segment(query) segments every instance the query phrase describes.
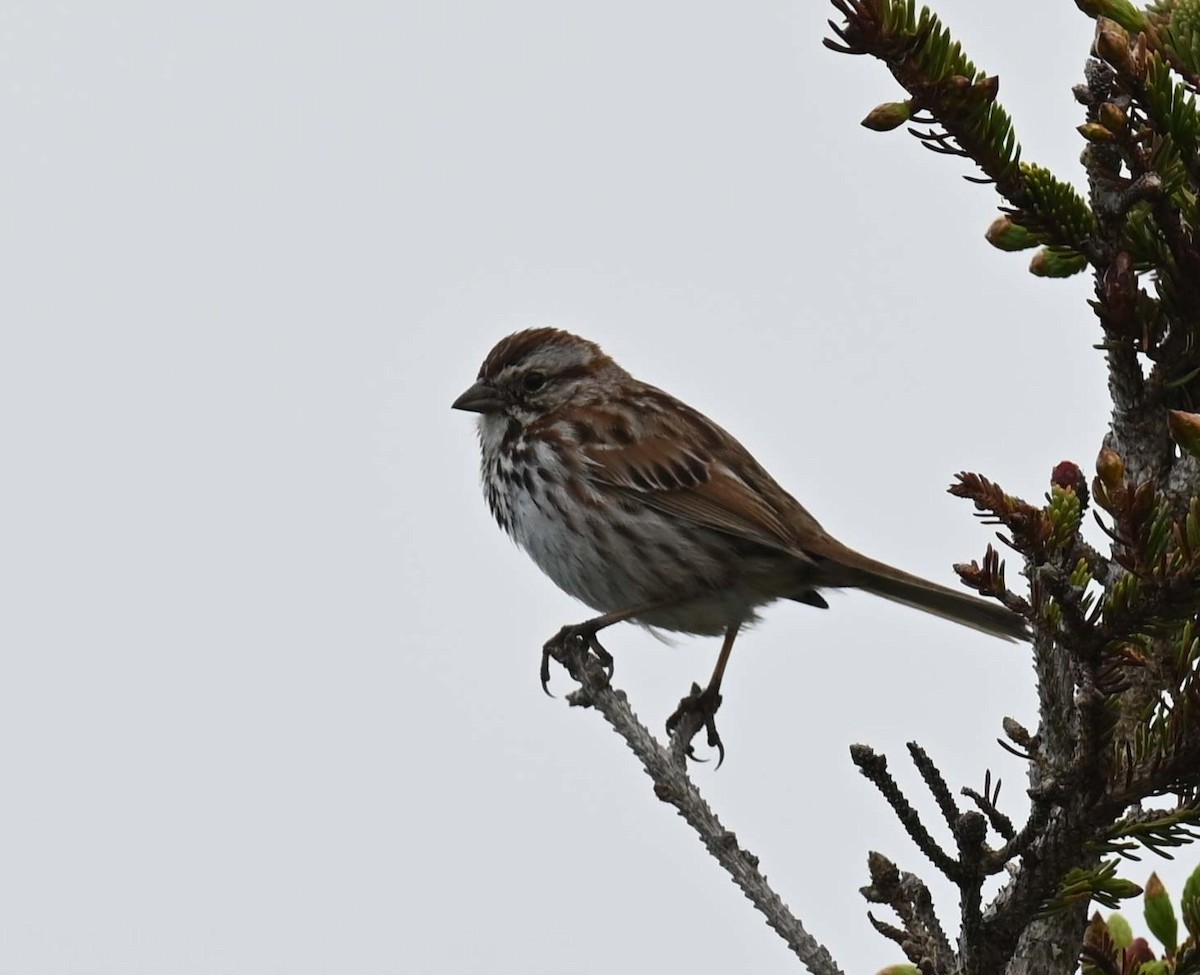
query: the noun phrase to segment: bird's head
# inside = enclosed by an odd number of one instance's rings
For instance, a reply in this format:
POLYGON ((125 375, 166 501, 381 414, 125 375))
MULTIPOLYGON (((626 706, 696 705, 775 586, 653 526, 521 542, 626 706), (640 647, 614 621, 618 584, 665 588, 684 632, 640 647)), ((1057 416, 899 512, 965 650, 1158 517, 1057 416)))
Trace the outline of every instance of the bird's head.
POLYGON ((562 330, 551 328, 536 328, 514 333, 501 340, 485 358, 475 383, 454 401, 451 408, 479 413, 485 419, 515 420, 523 425, 551 413, 608 381, 624 378, 628 375, 593 342, 562 330))

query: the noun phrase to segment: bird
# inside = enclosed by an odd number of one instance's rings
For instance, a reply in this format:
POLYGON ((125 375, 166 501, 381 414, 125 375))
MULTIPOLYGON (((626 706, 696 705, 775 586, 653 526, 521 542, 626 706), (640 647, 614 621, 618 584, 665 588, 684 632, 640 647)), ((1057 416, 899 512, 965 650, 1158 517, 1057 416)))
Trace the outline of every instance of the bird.
POLYGON ((723 762, 725 750, 715 722, 726 667, 738 632, 757 621, 760 608, 783 598, 825 610, 824 590, 857 589, 1010 641, 1028 639, 1025 619, 1004 606, 924 579, 864 555, 835 539, 729 432, 681 400, 632 376, 592 341, 555 327, 536 327, 507 335, 488 352, 473 384, 453 402, 452 409, 477 413, 483 494, 497 523, 557 586, 601 615, 563 628, 543 648, 541 679, 546 689, 552 651, 575 639, 594 652, 611 676, 613 659, 596 634, 617 622, 630 621, 661 631, 723 637, 713 676, 702 690, 695 684, 666 723, 672 734, 686 712, 696 713, 723 762))

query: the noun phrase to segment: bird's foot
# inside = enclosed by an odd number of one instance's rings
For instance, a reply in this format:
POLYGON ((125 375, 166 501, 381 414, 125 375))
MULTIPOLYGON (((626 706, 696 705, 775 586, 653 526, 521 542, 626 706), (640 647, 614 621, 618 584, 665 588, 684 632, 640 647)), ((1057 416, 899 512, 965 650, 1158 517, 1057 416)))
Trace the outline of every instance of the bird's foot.
POLYGON ((718 753, 717 769, 724 762, 725 750, 715 724, 715 715, 722 702, 721 694, 710 685, 702 690, 698 684, 693 683, 690 693, 681 700, 679 705, 666 721, 667 734, 673 737, 682 724, 682 731, 688 736, 685 745, 687 757, 697 761, 704 761, 696 756, 690 740, 703 728, 707 733, 707 743, 710 748, 716 748, 718 753))
POLYGON ((543 646, 540 670, 540 677, 542 688, 547 695, 551 696, 548 687, 550 677, 549 662, 552 657, 562 663, 562 654, 571 649, 573 644, 591 651, 596 657, 606 673, 607 679, 611 681, 614 669, 614 661, 612 656, 598 640, 596 627, 587 623, 565 626, 543 646))

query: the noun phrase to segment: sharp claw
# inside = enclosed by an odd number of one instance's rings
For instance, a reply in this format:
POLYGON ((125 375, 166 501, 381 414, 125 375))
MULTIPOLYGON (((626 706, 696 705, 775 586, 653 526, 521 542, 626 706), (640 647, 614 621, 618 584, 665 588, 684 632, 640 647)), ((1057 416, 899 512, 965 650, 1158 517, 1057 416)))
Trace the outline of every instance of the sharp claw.
MULTIPOLYGON (((708 688, 702 690, 698 684, 693 683, 689 694, 681 700, 680 704, 667 720, 666 725, 668 735, 674 735, 684 714, 690 712, 699 714, 704 720, 702 727, 705 729, 708 747, 717 749, 718 759, 715 768, 720 768, 725 759, 725 749, 715 724, 715 714, 722 702, 721 694, 710 694, 708 688)), ((698 762, 708 761, 697 756, 689 740, 685 752, 688 759, 698 762)))
POLYGON ((611 682, 614 671, 614 660, 611 654, 600 643, 596 635, 593 633, 588 635, 588 645, 591 650, 597 657, 607 676, 607 679, 611 682))
POLYGON ((564 627, 552 638, 544 644, 539 674, 543 691, 550 697, 555 697, 548 689, 550 677, 550 658, 556 656, 556 651, 565 649, 571 641, 578 641, 594 654, 605 671, 607 679, 611 682, 614 671, 614 659, 598 640, 595 632, 569 625, 564 627))
MULTIPOLYGON (((666 722, 666 728, 668 735, 673 735, 684 713, 688 710, 688 706, 698 699, 702 691, 697 683, 693 683, 689 692, 680 702, 679 706, 675 710, 668 718, 666 722)), ((688 752, 692 751, 689 743, 688 752)))
POLYGON ((714 719, 710 718, 706 723, 707 737, 707 742, 710 747, 715 747, 718 752, 718 760, 714 769, 719 769, 725 760, 725 749, 722 740, 717 732, 714 719))
POLYGON ((562 647, 568 628, 565 627, 543 645, 539 675, 542 688, 545 694, 550 697, 554 697, 548 686, 550 679, 550 660, 556 649, 562 647))
POLYGON ((543 650, 539 672, 541 686, 545 694, 549 697, 554 697, 548 686, 550 679, 550 670, 549 663, 551 655, 548 644, 543 650))

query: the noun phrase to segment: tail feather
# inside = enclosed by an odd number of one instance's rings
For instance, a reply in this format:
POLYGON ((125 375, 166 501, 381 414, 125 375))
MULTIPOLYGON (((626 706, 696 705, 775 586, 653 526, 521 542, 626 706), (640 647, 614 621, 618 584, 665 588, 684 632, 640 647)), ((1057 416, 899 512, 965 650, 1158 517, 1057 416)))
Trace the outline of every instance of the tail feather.
POLYGON ((852 559, 837 559, 848 573, 841 585, 858 588, 884 598, 1010 641, 1028 640, 1030 636, 1025 620, 1002 605, 929 581, 847 550, 852 559))

